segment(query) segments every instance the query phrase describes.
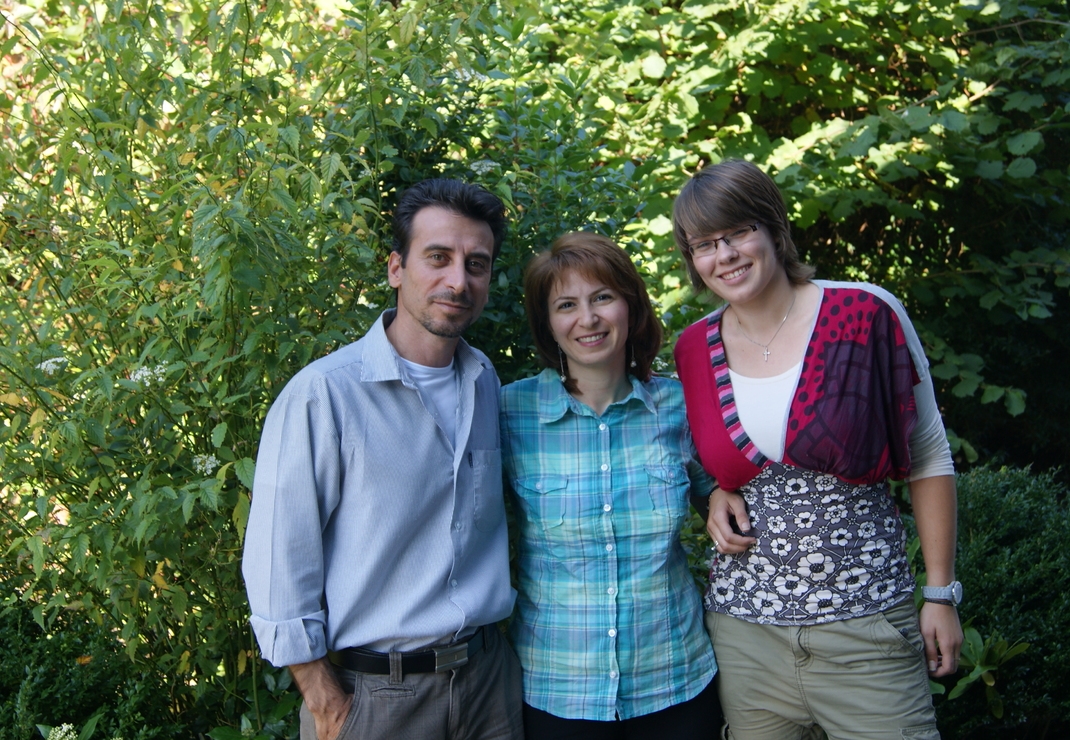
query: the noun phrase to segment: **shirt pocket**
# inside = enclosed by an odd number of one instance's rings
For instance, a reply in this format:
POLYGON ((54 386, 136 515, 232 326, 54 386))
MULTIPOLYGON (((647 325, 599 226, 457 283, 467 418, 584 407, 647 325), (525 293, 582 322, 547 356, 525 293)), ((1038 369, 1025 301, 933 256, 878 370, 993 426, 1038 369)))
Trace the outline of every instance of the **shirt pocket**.
POLYGON ((571 501, 567 475, 540 475, 519 478, 514 481, 514 489, 528 521, 522 532, 522 536, 528 539, 537 548, 546 548, 558 555, 567 550, 566 543, 567 537, 563 523, 574 507, 571 501))
POLYGON ((493 532, 504 520, 504 502, 501 486, 502 474, 501 449, 471 450, 474 509, 474 521, 476 529, 483 532, 493 532))
POLYGON ((646 465, 648 491, 653 512, 658 516, 682 523, 687 513, 688 497, 690 482, 686 469, 683 465, 646 465))

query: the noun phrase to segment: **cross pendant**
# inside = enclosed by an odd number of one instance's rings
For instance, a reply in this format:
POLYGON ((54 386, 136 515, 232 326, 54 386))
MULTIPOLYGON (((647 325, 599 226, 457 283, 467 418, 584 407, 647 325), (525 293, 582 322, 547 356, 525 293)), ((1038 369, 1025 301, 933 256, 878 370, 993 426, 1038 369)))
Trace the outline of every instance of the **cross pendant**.
POLYGON ((763 353, 764 357, 764 361, 767 362, 770 355, 771 354, 769 349, 767 348, 766 348, 763 353))

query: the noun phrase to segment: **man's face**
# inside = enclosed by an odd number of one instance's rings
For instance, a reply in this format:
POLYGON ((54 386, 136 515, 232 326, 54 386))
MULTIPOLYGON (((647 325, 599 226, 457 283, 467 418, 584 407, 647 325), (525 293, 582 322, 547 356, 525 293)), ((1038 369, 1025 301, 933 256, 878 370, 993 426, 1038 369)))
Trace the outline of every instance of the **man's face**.
POLYGON ((492 231, 487 223, 462 216, 444 208, 434 206, 421 209, 414 217, 410 229, 411 239, 404 267, 398 252, 391 253, 388 265, 389 284, 398 290, 398 320, 405 323, 414 322, 431 334, 445 338, 458 338, 478 318, 487 300, 490 282, 494 241, 492 231))

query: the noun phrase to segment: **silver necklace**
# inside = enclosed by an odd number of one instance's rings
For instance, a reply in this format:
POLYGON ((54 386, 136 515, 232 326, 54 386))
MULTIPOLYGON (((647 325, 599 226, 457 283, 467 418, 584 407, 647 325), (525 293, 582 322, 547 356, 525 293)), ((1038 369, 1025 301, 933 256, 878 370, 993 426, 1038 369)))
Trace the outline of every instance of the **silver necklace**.
POLYGON ((738 312, 734 311, 737 323, 737 327, 743 336, 752 343, 763 348, 764 361, 767 362, 771 353, 769 347, 776 338, 786 321, 794 305, 797 296, 797 292, 793 290, 793 299, 788 309, 774 334, 768 343, 762 343, 754 340, 748 336, 742 326, 738 316, 738 312))

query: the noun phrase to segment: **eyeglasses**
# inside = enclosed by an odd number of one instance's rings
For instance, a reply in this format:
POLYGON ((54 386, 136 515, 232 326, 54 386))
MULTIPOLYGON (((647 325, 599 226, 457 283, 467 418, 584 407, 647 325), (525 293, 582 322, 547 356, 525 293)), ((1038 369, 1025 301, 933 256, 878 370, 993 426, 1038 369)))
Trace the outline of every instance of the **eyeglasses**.
POLYGON ((751 234, 757 231, 760 226, 757 222, 734 230, 725 236, 715 239, 703 239, 697 243, 688 245, 688 249, 693 257, 701 257, 710 256, 716 253, 719 242, 723 242, 726 246, 731 247, 743 244, 751 234))

